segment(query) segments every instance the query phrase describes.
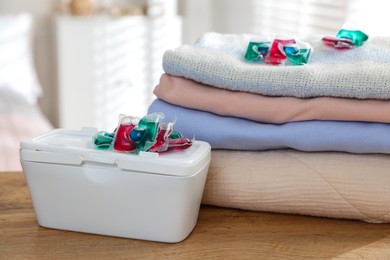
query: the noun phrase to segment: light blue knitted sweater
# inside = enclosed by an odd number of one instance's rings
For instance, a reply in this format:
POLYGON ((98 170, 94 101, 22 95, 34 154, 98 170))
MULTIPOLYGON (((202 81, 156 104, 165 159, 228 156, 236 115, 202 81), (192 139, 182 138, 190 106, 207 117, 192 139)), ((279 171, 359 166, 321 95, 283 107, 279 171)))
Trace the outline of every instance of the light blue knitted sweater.
POLYGON ((249 63, 244 60, 244 56, 248 43, 255 35, 241 35, 206 33, 192 46, 185 45, 178 48, 166 51, 163 57, 163 68, 166 73, 176 76, 180 76, 213 86, 238 91, 243 91, 271 96, 290 96, 302 98, 324 96, 343 97, 365 99, 390 99, 390 37, 372 37, 363 46, 348 50, 338 50, 325 46, 321 41, 321 37, 315 37, 300 39, 311 44, 314 50, 309 63, 302 66, 275 66, 258 63, 249 63))

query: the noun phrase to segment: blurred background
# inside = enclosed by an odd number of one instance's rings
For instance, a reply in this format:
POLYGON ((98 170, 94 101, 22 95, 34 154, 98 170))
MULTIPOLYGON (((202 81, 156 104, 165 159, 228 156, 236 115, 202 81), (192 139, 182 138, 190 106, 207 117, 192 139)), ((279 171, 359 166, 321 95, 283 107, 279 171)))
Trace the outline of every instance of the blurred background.
MULTIPOLYGON (((380 0, 239 0, 96 0, 14 0, 12 1, 0 1, 0 15, 4 16, 25 13, 32 17, 31 38, 31 52, 23 55, 31 55, 31 69, 29 73, 36 73, 37 81, 42 91, 37 97, 37 104, 43 113, 54 127, 78 129, 82 126, 92 126, 105 130, 116 126, 118 113, 142 116, 146 113, 147 106, 153 99, 152 92, 162 72, 161 61, 164 50, 186 44, 192 44, 203 32, 240 33, 248 33, 270 35, 284 33, 299 35, 314 34, 334 36, 341 27, 347 22, 370 35, 389 35, 389 3, 380 0)), ((0 26, 0 34, 7 26, 0 26)), ((20 78, 27 77, 21 73, 20 78)))

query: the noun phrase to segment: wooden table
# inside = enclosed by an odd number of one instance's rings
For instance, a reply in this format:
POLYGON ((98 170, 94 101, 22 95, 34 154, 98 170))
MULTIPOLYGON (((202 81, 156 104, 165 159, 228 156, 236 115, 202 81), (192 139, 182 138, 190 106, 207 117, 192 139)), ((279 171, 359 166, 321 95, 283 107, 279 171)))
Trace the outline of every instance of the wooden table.
POLYGON ((201 207, 197 226, 187 239, 180 243, 170 244, 94 235, 43 228, 38 225, 36 219, 24 178, 23 173, 1 172, 0 177, 0 259, 146 259, 251 259, 255 258, 280 259, 296 259, 363 258, 390 259, 390 224, 370 224, 358 221, 341 220, 291 215, 254 212, 205 206, 201 207))

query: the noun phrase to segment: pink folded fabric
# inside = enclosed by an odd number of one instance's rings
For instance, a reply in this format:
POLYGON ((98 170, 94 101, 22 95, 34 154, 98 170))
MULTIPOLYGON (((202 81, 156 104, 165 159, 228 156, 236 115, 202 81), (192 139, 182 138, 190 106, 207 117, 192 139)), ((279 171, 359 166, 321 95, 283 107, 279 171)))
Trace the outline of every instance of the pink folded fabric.
POLYGON ((390 100, 365 100, 329 97, 320 97, 304 99, 292 97, 274 97, 266 96, 244 92, 238 92, 217 88, 180 77, 163 74, 160 79, 160 82, 153 91, 156 97, 172 104, 188 108, 206 111, 223 116, 230 116, 244 118, 261 122, 279 124, 295 121, 318 120, 353 121, 375 122, 390 123, 390 100))

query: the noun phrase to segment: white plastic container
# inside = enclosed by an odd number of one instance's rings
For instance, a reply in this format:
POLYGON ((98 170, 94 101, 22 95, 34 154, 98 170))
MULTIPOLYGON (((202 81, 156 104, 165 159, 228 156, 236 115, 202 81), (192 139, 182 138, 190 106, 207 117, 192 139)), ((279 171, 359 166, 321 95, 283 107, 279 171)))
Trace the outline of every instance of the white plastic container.
POLYGON ((188 150, 169 152, 161 154, 142 152, 138 155, 134 154, 119 153, 114 151, 99 151, 90 147, 97 129, 83 129, 79 131, 70 131, 57 129, 33 139, 22 142, 20 152, 22 165, 38 222, 43 227, 130 238, 166 242, 179 242, 185 239, 196 225, 200 205, 210 160, 210 144, 196 140, 188 150))

